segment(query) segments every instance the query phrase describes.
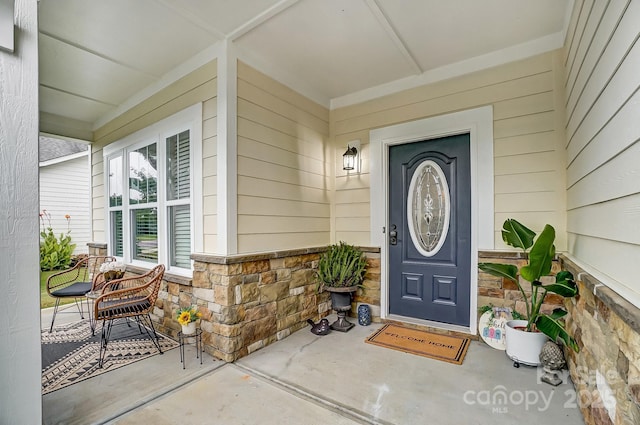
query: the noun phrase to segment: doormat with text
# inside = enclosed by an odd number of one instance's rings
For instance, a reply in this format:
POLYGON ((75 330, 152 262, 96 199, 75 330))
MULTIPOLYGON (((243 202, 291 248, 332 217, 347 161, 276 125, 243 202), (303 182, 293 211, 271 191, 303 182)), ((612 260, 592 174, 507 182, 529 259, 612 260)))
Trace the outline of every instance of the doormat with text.
POLYGON ((437 334, 429 332, 406 328, 388 323, 364 341, 376 345, 443 361, 460 365, 463 361, 470 343, 470 339, 446 335, 437 334))

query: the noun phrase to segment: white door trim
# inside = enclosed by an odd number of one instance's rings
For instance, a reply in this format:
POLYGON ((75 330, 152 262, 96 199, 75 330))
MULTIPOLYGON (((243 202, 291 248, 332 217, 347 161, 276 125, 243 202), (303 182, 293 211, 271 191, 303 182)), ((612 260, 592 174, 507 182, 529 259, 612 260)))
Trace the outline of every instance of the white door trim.
POLYGON ((477 307, 478 273, 477 268, 478 250, 494 249, 494 205, 493 110, 491 105, 479 108, 423 119, 372 130, 370 134, 370 165, 371 185, 370 192, 371 246, 381 246, 381 317, 391 319, 473 334, 477 334, 477 307), (470 321, 469 326, 452 325, 389 314, 389 302, 387 233, 385 229, 388 222, 388 154, 390 146, 459 134, 470 132, 471 176, 471 244, 470 321))

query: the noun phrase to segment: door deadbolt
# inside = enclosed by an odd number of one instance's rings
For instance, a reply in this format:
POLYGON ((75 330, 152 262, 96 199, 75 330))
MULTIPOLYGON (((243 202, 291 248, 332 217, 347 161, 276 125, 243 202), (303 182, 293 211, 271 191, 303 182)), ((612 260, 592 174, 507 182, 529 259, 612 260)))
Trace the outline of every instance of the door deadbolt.
POLYGON ((396 225, 392 224, 390 227, 389 238, 389 244, 392 245, 396 245, 397 243, 397 236, 396 225))

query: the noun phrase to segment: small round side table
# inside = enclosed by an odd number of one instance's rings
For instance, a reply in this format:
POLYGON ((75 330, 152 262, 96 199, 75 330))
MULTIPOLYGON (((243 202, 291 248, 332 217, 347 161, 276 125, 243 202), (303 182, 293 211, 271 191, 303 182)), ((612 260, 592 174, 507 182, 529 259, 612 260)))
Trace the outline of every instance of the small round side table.
POLYGON ((202 329, 197 328, 195 333, 186 335, 179 331, 178 335, 180 354, 180 360, 182 364, 184 370, 186 363, 184 349, 186 343, 189 338, 195 338, 196 358, 200 358, 200 364, 202 364, 202 353, 204 352, 204 348, 202 344, 202 329))

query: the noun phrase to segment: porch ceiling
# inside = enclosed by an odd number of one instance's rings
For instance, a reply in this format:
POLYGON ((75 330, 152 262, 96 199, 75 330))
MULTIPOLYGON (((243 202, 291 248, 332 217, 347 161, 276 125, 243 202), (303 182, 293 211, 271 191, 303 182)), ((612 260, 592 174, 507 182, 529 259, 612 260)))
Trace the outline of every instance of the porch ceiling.
POLYGON ((337 107, 393 91, 514 60, 561 46, 574 0, 239 0, 120 0, 98 1, 74 0, 41 0, 39 5, 40 81, 41 130, 73 137, 88 133, 116 115, 119 107, 171 78, 178 66, 184 66, 195 57, 213 57, 215 45, 226 39, 236 46, 240 58, 327 107, 337 107))

